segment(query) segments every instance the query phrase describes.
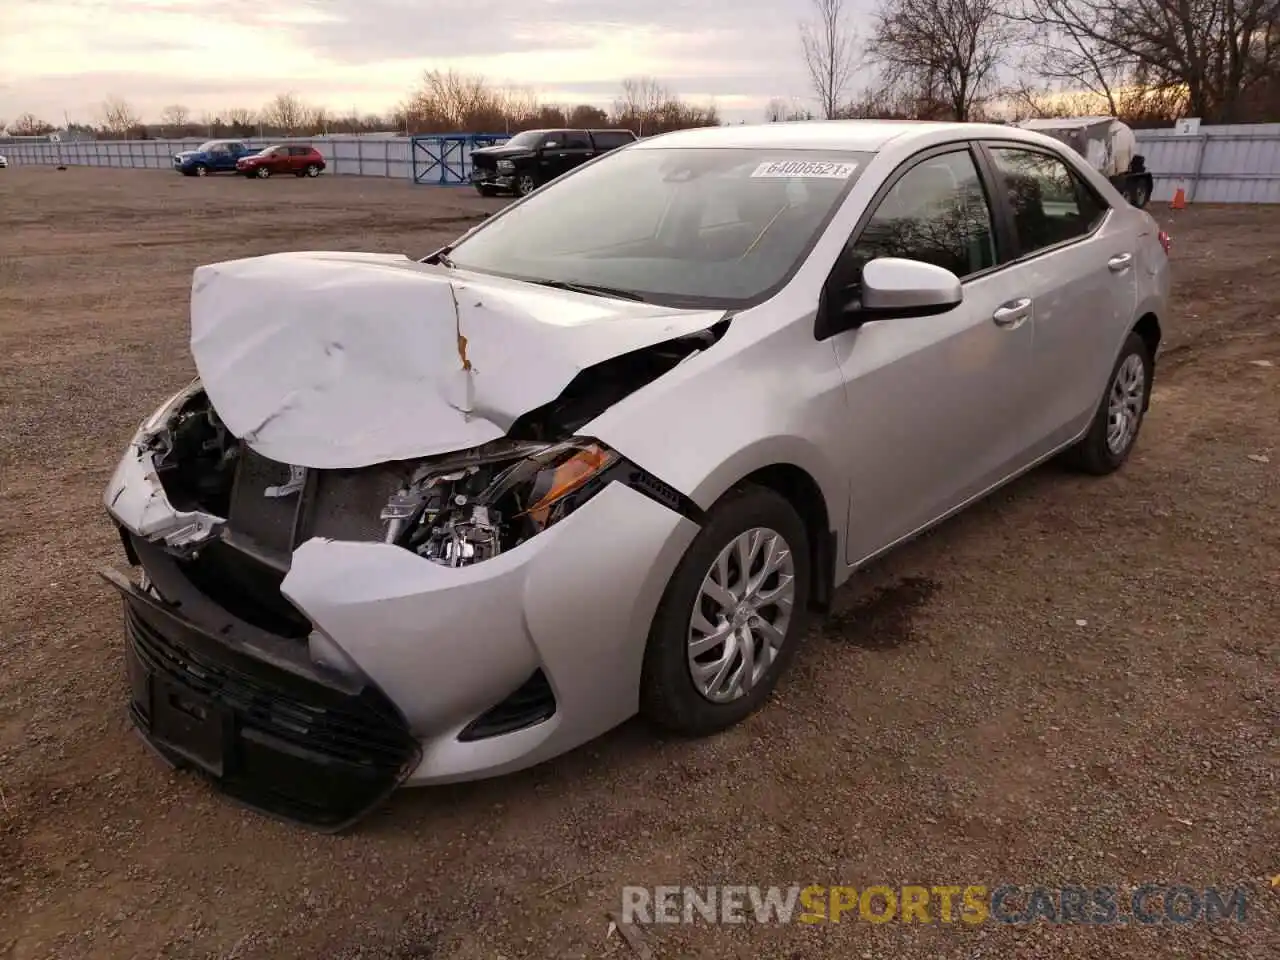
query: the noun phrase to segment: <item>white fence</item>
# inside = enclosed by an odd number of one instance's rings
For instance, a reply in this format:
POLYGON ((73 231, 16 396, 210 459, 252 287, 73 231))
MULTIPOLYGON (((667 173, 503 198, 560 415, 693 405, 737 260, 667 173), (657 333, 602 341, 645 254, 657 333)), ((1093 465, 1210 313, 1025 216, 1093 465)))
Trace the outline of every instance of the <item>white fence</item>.
MULTIPOLYGON (((0 153, 5 155, 11 164, 84 165, 105 167, 171 169, 173 154, 193 149, 208 138, 178 140, 88 141, 53 143, 0 143, 0 153)), ((326 158, 328 173, 410 179, 412 175, 411 141, 405 137, 331 137, 279 139, 248 138, 238 141, 260 147, 282 142, 314 145, 326 158)))
MULTIPOLYGON (((1235 203, 1280 203, 1280 123, 1203 126, 1194 134, 1181 134, 1173 130, 1136 130, 1139 149, 1155 179, 1154 201, 1168 201, 1181 186, 1190 202, 1235 203)), ((173 153, 198 146, 199 140, 101 141, 57 143, 0 143, 0 150, 12 164, 60 164, 163 169, 170 167, 173 153)), ((335 174, 413 179, 413 145, 407 137, 329 136, 288 141, 315 145, 326 157, 329 171, 335 174)), ((251 137, 246 143, 263 146, 275 141, 251 137)))
POLYGON ((1280 123, 1201 126, 1196 133, 1184 134, 1165 129, 1136 131, 1139 148, 1156 182, 1152 200, 1169 201, 1179 187, 1183 188, 1188 202, 1217 203, 1280 203, 1280 123))

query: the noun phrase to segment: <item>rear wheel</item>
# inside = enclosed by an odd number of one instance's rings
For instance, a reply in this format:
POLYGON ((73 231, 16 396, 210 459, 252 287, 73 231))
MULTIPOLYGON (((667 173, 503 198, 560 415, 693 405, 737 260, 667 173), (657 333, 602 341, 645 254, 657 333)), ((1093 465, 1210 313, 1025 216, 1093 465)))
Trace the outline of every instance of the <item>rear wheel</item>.
POLYGON ((1150 198, 1150 185, 1144 180, 1136 180, 1132 182, 1130 190, 1130 201, 1133 206, 1140 209, 1145 207, 1150 198))
POLYGON ((806 528, 794 508, 778 492, 752 485, 733 490, 715 506, 671 578, 654 619, 646 647, 641 680, 641 711, 650 721, 673 732, 693 736, 710 734, 743 720, 763 704, 791 660, 802 636, 810 581, 809 543, 806 528))
POLYGON ((485 185, 477 185, 476 189, 482 197, 490 198, 496 196, 497 192, 493 187, 485 185))
POLYGON ((1096 475, 1104 475, 1114 472, 1124 463, 1136 442, 1149 400, 1153 369, 1153 363, 1146 344, 1137 333, 1130 332, 1113 369, 1107 388, 1088 432, 1067 454, 1069 462, 1078 469, 1096 475))
POLYGON ((319 167, 314 164, 310 164, 305 169, 305 175, 308 177, 316 177, 319 175, 320 171, 319 167))

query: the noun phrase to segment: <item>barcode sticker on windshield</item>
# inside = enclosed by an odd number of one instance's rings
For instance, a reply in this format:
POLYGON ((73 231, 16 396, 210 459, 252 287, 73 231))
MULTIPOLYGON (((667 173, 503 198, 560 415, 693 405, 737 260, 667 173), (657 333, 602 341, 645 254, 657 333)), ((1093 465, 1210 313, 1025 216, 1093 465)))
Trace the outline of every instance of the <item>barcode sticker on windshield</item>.
POLYGON ((846 179, 853 175, 859 165, 849 162, 781 160, 763 162, 751 174, 751 178, 821 178, 846 179))

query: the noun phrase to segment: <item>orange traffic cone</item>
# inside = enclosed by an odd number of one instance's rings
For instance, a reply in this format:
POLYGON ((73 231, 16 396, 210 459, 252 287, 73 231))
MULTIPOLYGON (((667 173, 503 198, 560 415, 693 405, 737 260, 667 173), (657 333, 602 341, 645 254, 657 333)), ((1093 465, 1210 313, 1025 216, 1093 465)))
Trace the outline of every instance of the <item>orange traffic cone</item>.
POLYGON ((1178 210, 1183 210, 1186 206, 1186 198, 1184 188, 1178 187, 1171 202, 1171 209, 1178 210))

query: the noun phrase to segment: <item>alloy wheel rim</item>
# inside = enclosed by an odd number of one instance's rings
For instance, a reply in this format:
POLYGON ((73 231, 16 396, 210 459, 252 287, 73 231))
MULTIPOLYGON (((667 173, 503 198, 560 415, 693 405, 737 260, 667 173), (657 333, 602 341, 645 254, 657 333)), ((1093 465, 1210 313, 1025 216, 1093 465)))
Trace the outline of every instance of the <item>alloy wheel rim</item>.
POLYGON ((1141 357, 1136 354, 1129 354, 1116 372, 1109 393, 1106 442, 1111 453, 1118 456, 1124 453, 1133 442, 1141 419, 1146 380, 1145 368, 1141 357))
POLYGON ((527 194, 533 191, 534 187, 533 177, 525 175, 520 178, 519 183, 522 194, 527 194))
POLYGON ((785 642, 795 603, 795 568, 792 550, 781 534, 769 528, 755 527, 738 535, 722 549, 705 576, 694 601, 687 637, 687 661, 693 685, 706 700, 720 704, 732 702, 750 693, 767 675, 785 642))

